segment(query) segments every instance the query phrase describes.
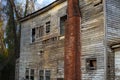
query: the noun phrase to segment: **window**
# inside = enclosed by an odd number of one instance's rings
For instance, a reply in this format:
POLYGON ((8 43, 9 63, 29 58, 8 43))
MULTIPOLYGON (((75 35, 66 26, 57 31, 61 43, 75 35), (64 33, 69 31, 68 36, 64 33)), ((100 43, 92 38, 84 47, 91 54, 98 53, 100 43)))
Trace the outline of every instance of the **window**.
POLYGON ((50 70, 46 70, 45 72, 45 76, 46 80, 50 80, 50 70))
MULTIPOLYGON (((34 28, 33 31, 32 30, 33 34, 33 35, 37 36, 34 38, 38 38, 43 36, 44 32, 44 27, 42 26, 38 27, 36 27, 34 32, 34 28)), ((34 43, 34 40, 33 41, 34 43)))
POLYGON ((36 41, 35 40, 35 28, 33 28, 32 31, 32 42, 36 41))
POLYGON ((39 80, 44 80, 44 70, 40 70, 39 73, 39 77, 40 75, 39 80))
POLYGON ((50 70, 40 70, 39 73, 39 80, 50 80, 50 70))
POLYGON ((26 68, 26 70, 25 75, 27 76, 25 76, 26 80, 34 80, 34 69, 32 69, 26 68))
POLYGON ((46 33, 49 33, 50 31, 50 21, 46 23, 46 33))
POLYGON ((29 68, 26 68, 26 70, 25 75, 27 76, 25 76, 26 80, 29 80, 29 68))
POLYGON ((87 70, 96 70, 97 68, 97 62, 96 58, 90 58, 86 59, 86 66, 87 70))
POLYGON ((39 37, 42 37, 44 33, 44 27, 42 26, 40 26, 39 31, 39 37))
POLYGON ((31 69, 30 74, 30 80, 34 80, 34 69, 31 69))
POLYGON ((67 19, 67 15, 66 15, 62 17, 60 17, 60 35, 64 35, 65 31, 65 24, 67 19))

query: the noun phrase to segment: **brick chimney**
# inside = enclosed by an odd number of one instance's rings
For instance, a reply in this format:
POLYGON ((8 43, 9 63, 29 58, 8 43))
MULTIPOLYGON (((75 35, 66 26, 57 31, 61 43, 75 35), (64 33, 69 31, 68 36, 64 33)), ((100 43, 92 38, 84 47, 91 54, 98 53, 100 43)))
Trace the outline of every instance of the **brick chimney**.
POLYGON ((80 34, 80 13, 79 4, 79 0, 68 0, 67 16, 67 23, 65 29, 65 54, 64 63, 65 61, 64 66, 64 80, 81 80, 81 69, 80 71, 81 66, 80 59, 81 53, 80 34))

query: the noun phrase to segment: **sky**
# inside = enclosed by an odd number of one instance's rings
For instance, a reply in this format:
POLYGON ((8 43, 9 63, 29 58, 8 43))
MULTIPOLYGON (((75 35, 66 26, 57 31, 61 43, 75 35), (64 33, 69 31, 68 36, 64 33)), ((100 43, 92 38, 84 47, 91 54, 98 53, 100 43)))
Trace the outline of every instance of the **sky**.
POLYGON ((56 0, 38 0, 36 1, 40 4, 45 4, 50 3, 56 0))
MULTIPOLYGON (((35 4, 37 9, 38 7, 39 9, 44 7, 53 2, 54 1, 56 0, 37 0, 35 4)), ((19 2, 24 4, 26 1, 27 0, 16 0, 19 2)))
POLYGON ((36 5, 37 6, 39 7, 37 8, 41 8, 53 2, 54 1, 56 0, 37 0, 36 5))

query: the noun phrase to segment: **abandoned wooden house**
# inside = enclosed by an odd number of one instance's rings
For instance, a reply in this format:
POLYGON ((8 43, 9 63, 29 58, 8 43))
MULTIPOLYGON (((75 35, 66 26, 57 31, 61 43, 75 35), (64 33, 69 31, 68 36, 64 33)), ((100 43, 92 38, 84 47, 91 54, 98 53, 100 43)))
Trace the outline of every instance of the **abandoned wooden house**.
MULTIPOLYGON (((21 42, 20 53, 20 57, 17 61, 16 66, 16 80, 64 80, 64 38, 65 40, 64 31, 67 18, 67 1, 65 0, 56 0, 56 1, 41 9, 20 19, 22 27, 21 28, 21 42)), ((80 9, 81 13, 81 37, 82 49, 81 62, 82 80, 120 80, 120 0, 79 0, 80 9)))

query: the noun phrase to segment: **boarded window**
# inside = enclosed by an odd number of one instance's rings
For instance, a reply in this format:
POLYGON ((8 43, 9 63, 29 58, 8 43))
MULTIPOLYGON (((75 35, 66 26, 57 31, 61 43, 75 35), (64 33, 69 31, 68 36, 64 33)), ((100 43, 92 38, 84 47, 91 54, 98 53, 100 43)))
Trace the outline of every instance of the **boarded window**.
POLYGON ((97 62, 96 58, 90 58, 86 59, 86 66, 87 70, 96 70, 97 68, 97 62))
POLYGON ((64 35, 65 31, 65 26, 67 18, 67 15, 66 15, 62 17, 60 17, 60 35, 64 35))
POLYGON ((50 31, 50 21, 46 23, 46 33, 49 33, 50 31))
POLYGON ((32 31, 32 42, 36 41, 35 40, 35 28, 33 28, 32 31))

